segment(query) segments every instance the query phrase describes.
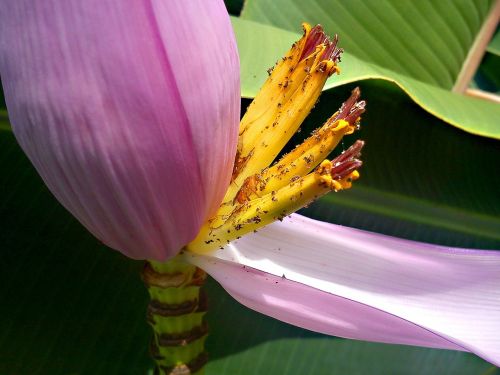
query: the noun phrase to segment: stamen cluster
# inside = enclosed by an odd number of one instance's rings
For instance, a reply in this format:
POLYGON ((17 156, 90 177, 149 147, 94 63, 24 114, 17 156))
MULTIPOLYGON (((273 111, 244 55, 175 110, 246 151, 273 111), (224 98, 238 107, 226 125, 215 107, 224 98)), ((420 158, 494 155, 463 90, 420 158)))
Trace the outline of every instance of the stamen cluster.
POLYGON ((297 130, 314 106, 328 77, 339 72, 338 63, 343 50, 337 47, 337 35, 331 40, 324 32, 320 24, 312 28, 304 23, 304 35, 298 42, 294 43, 286 56, 276 63, 263 87, 250 105, 240 123, 238 147, 231 181, 222 204, 215 216, 209 219, 195 240, 186 246, 190 251, 203 252, 225 245, 240 236, 286 216, 330 191, 338 191, 349 188, 359 176, 358 170, 362 164, 359 158, 364 142, 358 141, 346 151, 331 161, 325 159, 338 144, 344 135, 353 133, 359 126, 360 117, 365 109, 365 101, 359 101, 360 91, 356 88, 339 110, 328 119, 322 127, 316 130, 305 141, 272 165, 279 153, 297 130))

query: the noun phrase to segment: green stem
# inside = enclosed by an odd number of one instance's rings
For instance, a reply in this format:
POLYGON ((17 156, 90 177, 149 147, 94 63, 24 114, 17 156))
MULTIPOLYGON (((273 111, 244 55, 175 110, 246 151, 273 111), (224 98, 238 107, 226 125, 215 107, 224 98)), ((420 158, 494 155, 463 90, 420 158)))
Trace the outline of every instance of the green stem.
POLYGON ((204 293, 200 289, 204 282, 206 275, 204 271, 183 261, 178 256, 164 263, 149 261, 145 264, 142 274, 142 278, 148 289, 150 297, 147 313, 147 318, 154 330, 154 337, 151 343, 151 354, 156 363, 155 375, 204 375, 204 366, 207 360, 204 344, 207 336, 207 327, 204 317, 206 310, 206 299, 204 293))

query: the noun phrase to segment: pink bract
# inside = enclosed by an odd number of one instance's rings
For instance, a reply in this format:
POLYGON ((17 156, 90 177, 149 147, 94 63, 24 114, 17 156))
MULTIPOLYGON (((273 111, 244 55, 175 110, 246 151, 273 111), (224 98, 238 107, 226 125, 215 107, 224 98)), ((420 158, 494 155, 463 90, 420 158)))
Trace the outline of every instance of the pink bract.
POLYGON ((0 70, 10 117, 16 138, 53 194, 82 224, 107 245, 132 258, 164 260, 174 255, 196 235, 202 223, 218 206, 229 183, 236 147, 240 107, 239 62, 235 39, 223 1, 97 0, 17 0, 2 3, 0 15, 0 70))

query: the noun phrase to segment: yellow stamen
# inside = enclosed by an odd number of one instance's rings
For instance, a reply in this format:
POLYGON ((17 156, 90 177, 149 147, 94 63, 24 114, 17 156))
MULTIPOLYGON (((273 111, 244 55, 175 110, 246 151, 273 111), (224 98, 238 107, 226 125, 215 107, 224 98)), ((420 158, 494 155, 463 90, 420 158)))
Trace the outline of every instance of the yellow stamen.
MULTIPOLYGON (((309 74, 300 85, 302 87, 295 91, 288 101, 281 106, 281 110, 278 113, 273 122, 266 122, 250 128, 246 133, 252 133, 250 138, 255 142, 243 143, 243 147, 240 155, 251 155, 237 177, 233 182, 237 185, 241 182, 249 175, 258 171, 270 164, 297 130, 309 113, 315 104, 321 92, 327 77, 319 67, 309 74)), ((327 65, 334 64, 329 61, 327 65)), ((246 139, 244 134, 241 139, 246 139)))
POLYGON ((324 126, 315 132, 305 141, 291 152, 283 157, 278 163, 258 174, 248 177, 243 184, 235 198, 240 203, 248 199, 248 196, 253 195, 261 196, 278 189, 284 186, 297 176, 302 176, 308 173, 322 161, 338 144, 345 134, 350 134, 354 131, 354 127, 344 120, 333 121, 331 117, 324 126))
POLYGON ((272 161, 296 131, 315 104, 328 77, 338 70, 336 60, 339 54, 334 54, 337 50, 335 45, 327 39, 309 40, 319 35, 326 39, 323 33, 319 34, 318 27, 311 29, 310 25, 304 24, 304 35, 299 42, 295 43, 287 55, 277 63, 268 79, 249 107, 240 124, 239 141, 232 183, 226 195, 224 203, 232 200, 246 177, 258 172, 272 161), (335 55, 333 61, 328 53, 335 55), (305 49, 313 47, 311 51, 305 49), (316 45, 317 41, 323 41, 316 45), (302 53, 308 53, 305 57, 302 53))
POLYGON ((273 191, 262 197, 251 200, 239 206, 223 224, 216 228, 205 228, 203 236, 197 238, 188 245, 187 249, 196 252, 201 249, 205 252, 225 245, 243 235, 260 228, 277 220, 281 220, 285 217, 330 191, 338 191, 350 188, 353 181, 359 178, 358 170, 351 171, 344 177, 337 179, 332 174, 335 169, 335 164, 325 159, 315 171, 303 177, 298 178, 279 190, 273 191))
POLYGON ((232 180, 224 199, 216 214, 206 222, 195 239, 185 247, 189 250, 202 253, 225 245, 245 234, 284 217, 330 191, 338 191, 350 188, 353 181, 359 177, 358 168, 362 165, 358 158, 364 142, 358 141, 346 151, 331 161, 323 160, 338 144, 344 135, 350 134, 357 128, 360 116, 364 111, 365 102, 357 102, 361 93, 356 88, 350 97, 335 114, 299 146, 283 157, 274 166, 270 165, 298 128, 314 106, 328 77, 339 70, 336 64, 342 51, 336 47, 337 39, 331 41, 324 33, 320 26, 311 27, 304 23, 304 37, 294 44, 286 56, 276 64, 266 82, 248 109, 240 124, 239 140, 232 180))

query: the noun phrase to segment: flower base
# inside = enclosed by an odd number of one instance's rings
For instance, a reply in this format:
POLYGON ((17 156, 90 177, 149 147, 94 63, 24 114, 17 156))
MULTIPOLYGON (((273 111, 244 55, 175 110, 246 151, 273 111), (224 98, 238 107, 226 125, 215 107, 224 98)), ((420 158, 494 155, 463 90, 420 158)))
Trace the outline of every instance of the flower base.
POLYGON ((150 348, 151 355, 156 363, 155 375, 202 375, 207 361, 207 355, 204 346, 208 331, 204 316, 207 310, 206 297, 201 288, 206 278, 206 272, 192 265, 188 264, 177 257, 163 263, 148 261, 145 265, 142 274, 142 278, 148 289, 150 300, 147 311, 147 319, 153 328, 154 335, 150 348))

